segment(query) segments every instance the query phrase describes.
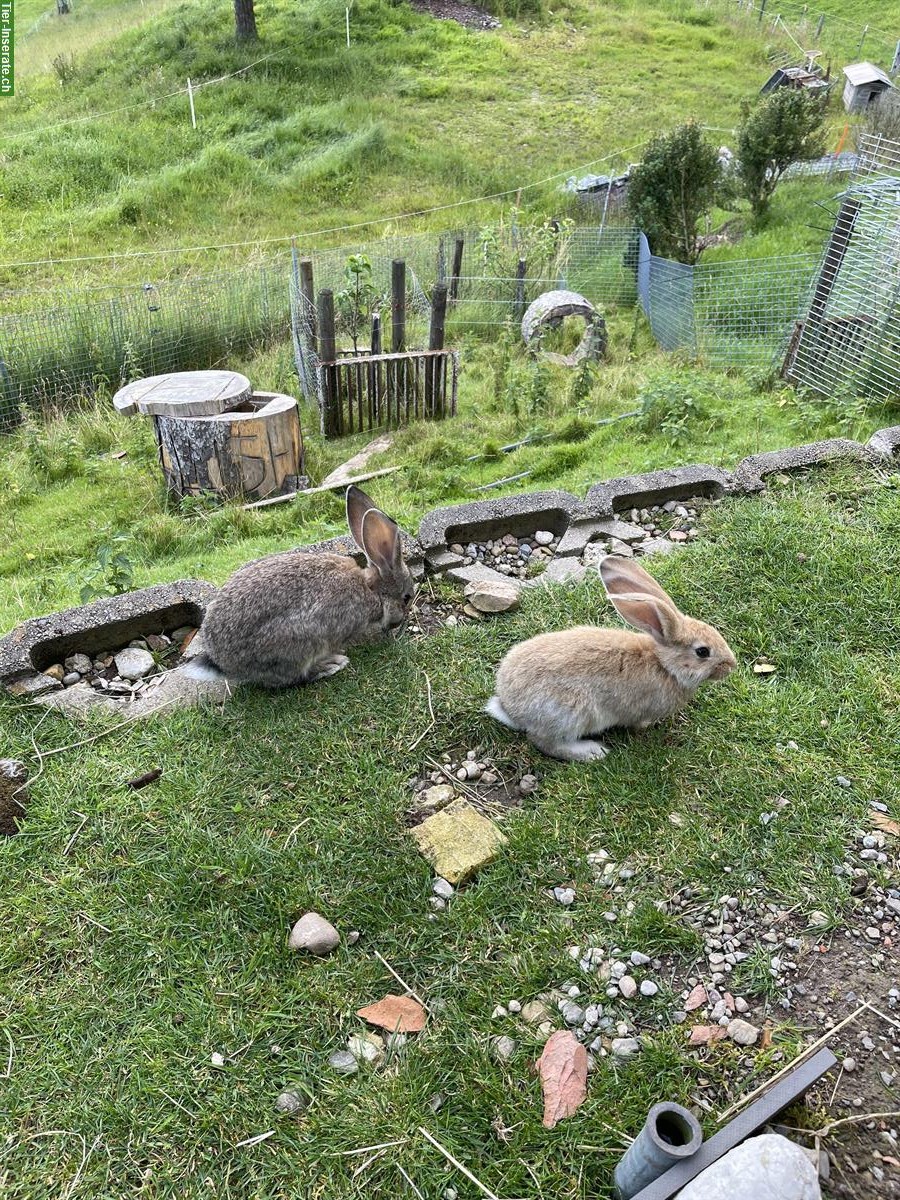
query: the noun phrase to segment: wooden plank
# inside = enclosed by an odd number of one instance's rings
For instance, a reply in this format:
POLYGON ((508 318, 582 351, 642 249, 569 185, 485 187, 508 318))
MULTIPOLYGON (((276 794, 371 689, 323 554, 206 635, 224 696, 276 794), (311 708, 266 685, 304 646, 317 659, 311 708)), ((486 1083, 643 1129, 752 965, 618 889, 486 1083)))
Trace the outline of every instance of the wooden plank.
POLYGON ((146 415, 175 418, 181 416, 201 417, 214 416, 247 402, 252 394, 251 384, 247 377, 237 372, 220 370, 172 372, 136 380, 119 390, 113 398, 113 406, 124 415, 133 415, 137 412, 146 415))
POLYGON ((334 484, 320 486, 298 492, 294 492, 242 505, 242 509, 247 510, 267 507, 276 504, 291 501, 300 496, 305 496, 340 490, 353 484, 357 484, 394 473, 406 468, 402 466, 395 466, 359 475, 355 477, 346 479, 334 484))
POLYGON ((401 352, 405 349, 405 321, 406 283, 406 265, 404 260, 393 260, 391 269, 392 289, 392 305, 391 309, 392 329, 392 341, 391 348, 394 353, 401 352))

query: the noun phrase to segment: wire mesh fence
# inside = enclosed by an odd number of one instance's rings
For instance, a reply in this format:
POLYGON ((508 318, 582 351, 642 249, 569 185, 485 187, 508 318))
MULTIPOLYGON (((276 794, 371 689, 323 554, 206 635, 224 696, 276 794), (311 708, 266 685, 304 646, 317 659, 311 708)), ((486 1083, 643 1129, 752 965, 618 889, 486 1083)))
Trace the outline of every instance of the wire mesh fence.
POLYGON ((806 3, 801 0, 727 0, 699 0, 698 8, 716 9, 756 34, 764 34, 771 42, 769 58, 773 66, 802 62, 805 56, 818 51, 827 64, 828 58, 850 62, 866 59, 888 69, 892 63, 898 35, 877 25, 878 13, 877 6, 873 6, 874 20, 850 19, 832 11, 825 12, 814 3, 806 3))
MULTIPOLYGON (((103 387, 113 390, 136 377, 174 370, 203 369, 223 365, 232 356, 246 356, 293 335, 296 343, 298 326, 291 312, 300 302, 292 293, 290 253, 239 271, 191 279, 103 289, 64 298, 48 307, 0 316, 0 425, 15 424, 25 409, 62 406, 103 387)), ((458 240, 463 244, 461 266, 447 320, 447 339, 467 331, 486 331, 520 318, 523 306, 543 291, 560 286, 580 291, 601 306, 634 302, 637 231, 616 225, 575 227, 563 222, 555 232, 548 223, 539 246, 532 233, 510 224, 497 230, 469 230, 388 238, 355 246, 315 250, 309 253, 316 289, 346 290, 348 257, 362 254, 371 265, 371 281, 385 303, 390 294, 391 262, 400 258, 407 264, 407 344, 424 344, 431 293, 436 281, 450 279, 458 240), (524 275, 517 270, 524 254, 524 275)), ((316 375, 312 364, 306 378, 316 375)))
POLYGON ((103 388, 115 389, 134 378, 179 369, 209 368, 224 364, 234 355, 245 355, 289 336, 290 311, 285 259, 233 274, 224 274, 183 281, 104 290, 66 298, 51 307, 0 317, 0 425, 14 424, 25 410, 60 406, 103 388))
POLYGON ((882 138, 862 138, 859 170, 843 195, 835 223, 810 288, 807 307, 794 326, 785 361, 786 376, 825 395, 896 396, 900 390, 900 143, 882 138))
POLYGON ((689 265, 654 257, 643 241, 639 274, 640 300, 658 345, 669 351, 681 351, 716 368, 765 368, 773 363, 802 305, 818 261, 817 256, 804 254, 774 258, 737 260, 689 265))

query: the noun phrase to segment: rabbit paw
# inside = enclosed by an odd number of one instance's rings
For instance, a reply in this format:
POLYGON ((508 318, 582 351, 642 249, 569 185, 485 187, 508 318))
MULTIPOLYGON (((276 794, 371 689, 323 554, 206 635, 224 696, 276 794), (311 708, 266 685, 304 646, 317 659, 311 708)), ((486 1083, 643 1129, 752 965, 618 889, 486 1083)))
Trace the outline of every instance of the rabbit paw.
POLYGON ((608 748, 599 742, 587 739, 548 745, 538 747, 545 753, 564 761, 579 762, 587 762, 600 760, 606 757, 609 752, 608 748))
POLYGON ((314 665, 309 674, 309 682, 315 682, 333 675, 345 668, 349 663, 349 658, 344 655, 336 654, 322 660, 314 665))

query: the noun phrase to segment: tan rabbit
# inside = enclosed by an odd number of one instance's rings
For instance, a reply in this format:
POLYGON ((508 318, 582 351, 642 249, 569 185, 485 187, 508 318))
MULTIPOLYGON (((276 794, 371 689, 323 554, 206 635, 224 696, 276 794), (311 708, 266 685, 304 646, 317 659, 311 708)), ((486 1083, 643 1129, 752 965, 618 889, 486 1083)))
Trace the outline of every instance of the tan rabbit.
POLYGON ((249 683, 274 688, 313 682, 336 673, 349 663, 344 651, 350 646, 395 629, 405 622, 414 593, 412 575, 403 561, 399 527, 359 489, 351 485, 346 492, 347 519, 351 533, 369 561, 364 569, 349 556, 292 551, 269 556, 243 566, 227 580, 206 611, 201 630, 203 652, 192 661, 186 672, 198 679, 225 678, 233 684, 249 683))
POLYGON ((585 626, 540 635, 513 647, 500 663, 496 676, 496 691, 485 711, 510 728, 523 730, 536 747, 547 755, 569 761, 588 761, 605 757, 609 749, 600 742, 587 737, 614 727, 644 728, 673 714, 689 702, 702 682, 725 678, 737 663, 724 638, 712 626, 681 614, 669 596, 640 565, 629 559, 608 555, 598 568, 607 594, 621 617, 641 632, 585 626))

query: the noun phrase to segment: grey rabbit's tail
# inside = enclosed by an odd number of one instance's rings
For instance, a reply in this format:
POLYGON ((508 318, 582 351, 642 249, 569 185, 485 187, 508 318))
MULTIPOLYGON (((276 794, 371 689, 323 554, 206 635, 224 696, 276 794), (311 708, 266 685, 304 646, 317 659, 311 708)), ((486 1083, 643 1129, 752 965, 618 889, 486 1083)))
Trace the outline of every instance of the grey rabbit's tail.
POLYGON ((206 652, 201 652, 189 661, 184 671, 187 676, 199 681, 214 681, 224 679, 224 673, 206 652))

